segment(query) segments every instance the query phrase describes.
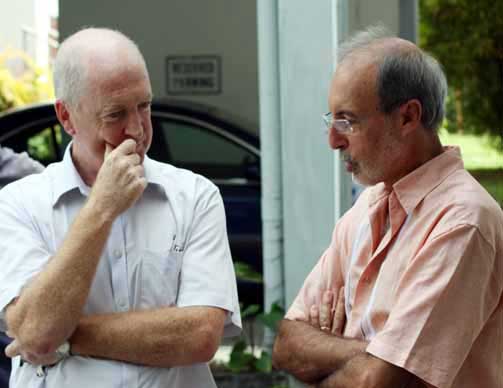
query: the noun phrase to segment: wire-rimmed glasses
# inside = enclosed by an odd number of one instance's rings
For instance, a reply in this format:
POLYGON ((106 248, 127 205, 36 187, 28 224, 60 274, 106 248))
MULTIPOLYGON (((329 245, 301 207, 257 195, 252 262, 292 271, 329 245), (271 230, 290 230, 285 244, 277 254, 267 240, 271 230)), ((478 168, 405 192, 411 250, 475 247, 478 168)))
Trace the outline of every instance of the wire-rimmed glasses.
POLYGON ((334 119, 333 115, 330 111, 322 116, 324 122, 327 128, 323 130, 326 134, 333 127, 337 132, 342 134, 353 133, 354 131, 352 123, 346 119, 334 119))

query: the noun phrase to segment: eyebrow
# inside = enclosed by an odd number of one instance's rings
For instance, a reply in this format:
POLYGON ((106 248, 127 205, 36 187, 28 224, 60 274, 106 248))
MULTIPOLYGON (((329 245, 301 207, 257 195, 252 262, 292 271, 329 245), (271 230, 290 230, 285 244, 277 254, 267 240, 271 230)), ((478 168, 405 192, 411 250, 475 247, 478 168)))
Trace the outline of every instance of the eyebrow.
MULTIPOLYGON (((126 109, 128 107, 122 102, 116 102, 105 105, 102 110, 104 112, 112 112, 118 110, 126 109)), ((151 94, 147 94, 139 103, 139 104, 148 103, 152 103, 153 97, 151 94)))

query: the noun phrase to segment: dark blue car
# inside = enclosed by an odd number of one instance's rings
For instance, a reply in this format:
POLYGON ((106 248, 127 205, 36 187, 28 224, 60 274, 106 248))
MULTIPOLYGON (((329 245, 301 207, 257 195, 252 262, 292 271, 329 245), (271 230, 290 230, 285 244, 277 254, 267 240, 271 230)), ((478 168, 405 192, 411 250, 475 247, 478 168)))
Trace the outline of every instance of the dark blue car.
MULTIPOLYGON (((260 153, 258 137, 237 122, 211 108, 187 102, 155 100, 152 105, 152 121, 154 129, 152 145, 148 154, 151 158, 199 173, 212 180, 220 189, 226 210, 228 234, 234 261, 248 264, 254 272, 262 273, 262 247, 260 202, 261 194, 260 171, 260 153)), ((69 140, 59 124, 52 104, 39 104, 0 114, 0 145, 10 148, 18 152, 27 151, 30 156, 45 165, 61 160, 66 146, 69 140)), ((263 305, 263 289, 260 283, 238 278, 238 292, 242 305, 256 304, 263 305)), ((0 370, 2 367, 3 347, 0 341, 0 370)), ((4 185, 9 182, 0 182, 0 187, 4 185)))

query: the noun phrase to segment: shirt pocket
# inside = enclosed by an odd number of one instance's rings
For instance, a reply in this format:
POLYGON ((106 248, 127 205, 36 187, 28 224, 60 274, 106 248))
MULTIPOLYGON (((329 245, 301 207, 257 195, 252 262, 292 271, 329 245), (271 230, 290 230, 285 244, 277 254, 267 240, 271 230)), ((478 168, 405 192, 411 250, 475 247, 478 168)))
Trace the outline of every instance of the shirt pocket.
POLYGON ((144 249, 140 253, 140 297, 136 307, 143 309, 174 305, 176 301, 179 283, 180 271, 183 252, 172 250, 162 252, 144 249))

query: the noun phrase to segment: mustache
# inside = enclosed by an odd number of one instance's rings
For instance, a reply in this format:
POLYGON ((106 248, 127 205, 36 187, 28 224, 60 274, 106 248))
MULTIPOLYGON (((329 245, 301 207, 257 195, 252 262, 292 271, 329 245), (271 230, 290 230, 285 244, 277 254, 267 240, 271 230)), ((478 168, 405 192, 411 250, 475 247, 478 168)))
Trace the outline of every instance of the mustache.
POLYGON ((340 157, 341 161, 348 163, 353 163, 353 161, 349 154, 341 152, 340 157))

